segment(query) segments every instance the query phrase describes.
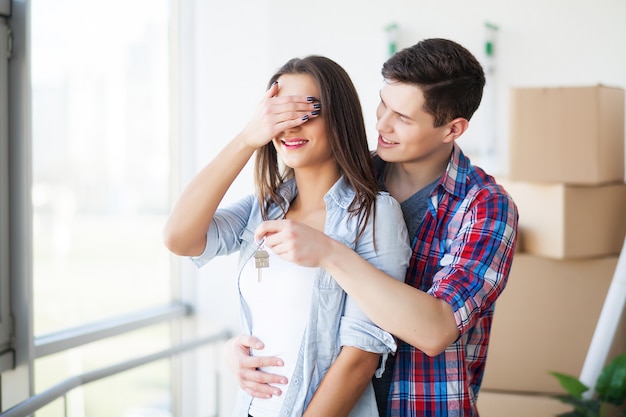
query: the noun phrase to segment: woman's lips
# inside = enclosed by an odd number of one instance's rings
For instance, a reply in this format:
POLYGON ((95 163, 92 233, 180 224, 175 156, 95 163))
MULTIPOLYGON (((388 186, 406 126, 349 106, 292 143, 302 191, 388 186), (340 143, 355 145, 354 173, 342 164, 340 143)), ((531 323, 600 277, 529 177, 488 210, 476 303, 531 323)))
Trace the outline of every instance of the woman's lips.
POLYGON ((309 142, 305 139, 289 139, 287 140, 281 140, 281 141, 283 145, 284 146, 288 148, 293 148, 302 146, 309 142))

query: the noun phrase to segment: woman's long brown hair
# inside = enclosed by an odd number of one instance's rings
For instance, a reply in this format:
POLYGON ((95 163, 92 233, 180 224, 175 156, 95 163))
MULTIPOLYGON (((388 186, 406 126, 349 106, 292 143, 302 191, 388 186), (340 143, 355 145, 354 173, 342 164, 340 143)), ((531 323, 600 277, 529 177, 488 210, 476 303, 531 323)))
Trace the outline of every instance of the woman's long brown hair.
MULTIPOLYGON (((362 235, 370 216, 375 216, 375 204, 378 186, 374 173, 366 136, 362 110, 357 91, 345 70, 330 58, 312 55, 307 57, 291 59, 276 72, 269 81, 269 86, 283 74, 308 74, 315 80, 320 92, 319 100, 324 117, 325 127, 332 153, 336 160, 342 175, 355 192, 355 196, 348 209, 351 216, 358 216, 359 227, 356 240, 362 235)), ((272 142, 257 150, 255 164, 255 180, 263 218, 268 219, 268 209, 271 204, 278 204, 286 215, 287 207, 277 191, 280 185, 287 179, 293 177, 293 169, 286 167, 280 168, 276 150, 272 142)))

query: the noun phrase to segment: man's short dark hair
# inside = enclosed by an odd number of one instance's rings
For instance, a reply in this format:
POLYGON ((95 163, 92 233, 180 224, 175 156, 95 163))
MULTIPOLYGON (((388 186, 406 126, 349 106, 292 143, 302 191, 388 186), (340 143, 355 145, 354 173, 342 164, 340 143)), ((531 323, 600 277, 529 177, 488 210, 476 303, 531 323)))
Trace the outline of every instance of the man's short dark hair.
POLYGON ((382 75, 389 82, 400 82, 414 85, 420 88, 425 98, 424 110, 435 118, 434 124, 436 128, 460 116, 469 120, 477 109, 481 101, 485 82, 485 75, 481 65, 472 53, 458 43, 445 39, 434 38, 423 40, 412 46, 404 49, 393 55, 383 64, 382 75))

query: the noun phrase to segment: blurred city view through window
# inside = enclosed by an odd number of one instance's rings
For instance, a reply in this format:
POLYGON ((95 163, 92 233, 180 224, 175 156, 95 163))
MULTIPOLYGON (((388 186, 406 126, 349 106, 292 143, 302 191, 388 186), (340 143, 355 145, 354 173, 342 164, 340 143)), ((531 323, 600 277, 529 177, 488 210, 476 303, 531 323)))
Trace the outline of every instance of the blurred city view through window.
MULTIPOLYGON (((170 257, 162 245, 161 232, 168 211, 169 193, 169 5, 167 0, 33 0, 30 4, 31 20, 32 114, 33 291, 34 331, 36 336, 168 303, 171 298, 170 257)), ((39 411, 36 416, 59 416, 58 409, 67 408, 69 416, 109 417, 170 416, 170 369, 168 361, 161 361, 73 391, 65 403, 58 401, 39 411)), ((169 346, 169 325, 162 325, 38 359, 35 363, 36 393, 68 377, 169 346)))

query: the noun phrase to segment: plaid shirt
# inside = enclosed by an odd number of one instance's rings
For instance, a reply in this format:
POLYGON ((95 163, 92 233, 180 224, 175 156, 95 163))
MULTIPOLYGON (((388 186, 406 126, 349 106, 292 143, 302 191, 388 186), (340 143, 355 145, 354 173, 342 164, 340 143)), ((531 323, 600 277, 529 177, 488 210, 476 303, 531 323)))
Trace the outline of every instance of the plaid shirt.
POLYGON ((476 402, 485 367, 490 330, 496 299, 505 288, 515 248, 518 215, 516 206, 506 191, 481 169, 472 165, 455 144, 449 165, 439 184, 432 191, 427 212, 412 241, 413 253, 405 282, 452 305, 460 336, 457 340, 438 356, 430 357, 403 341, 399 343, 387 413, 389 416, 470 417, 478 416, 476 402))

